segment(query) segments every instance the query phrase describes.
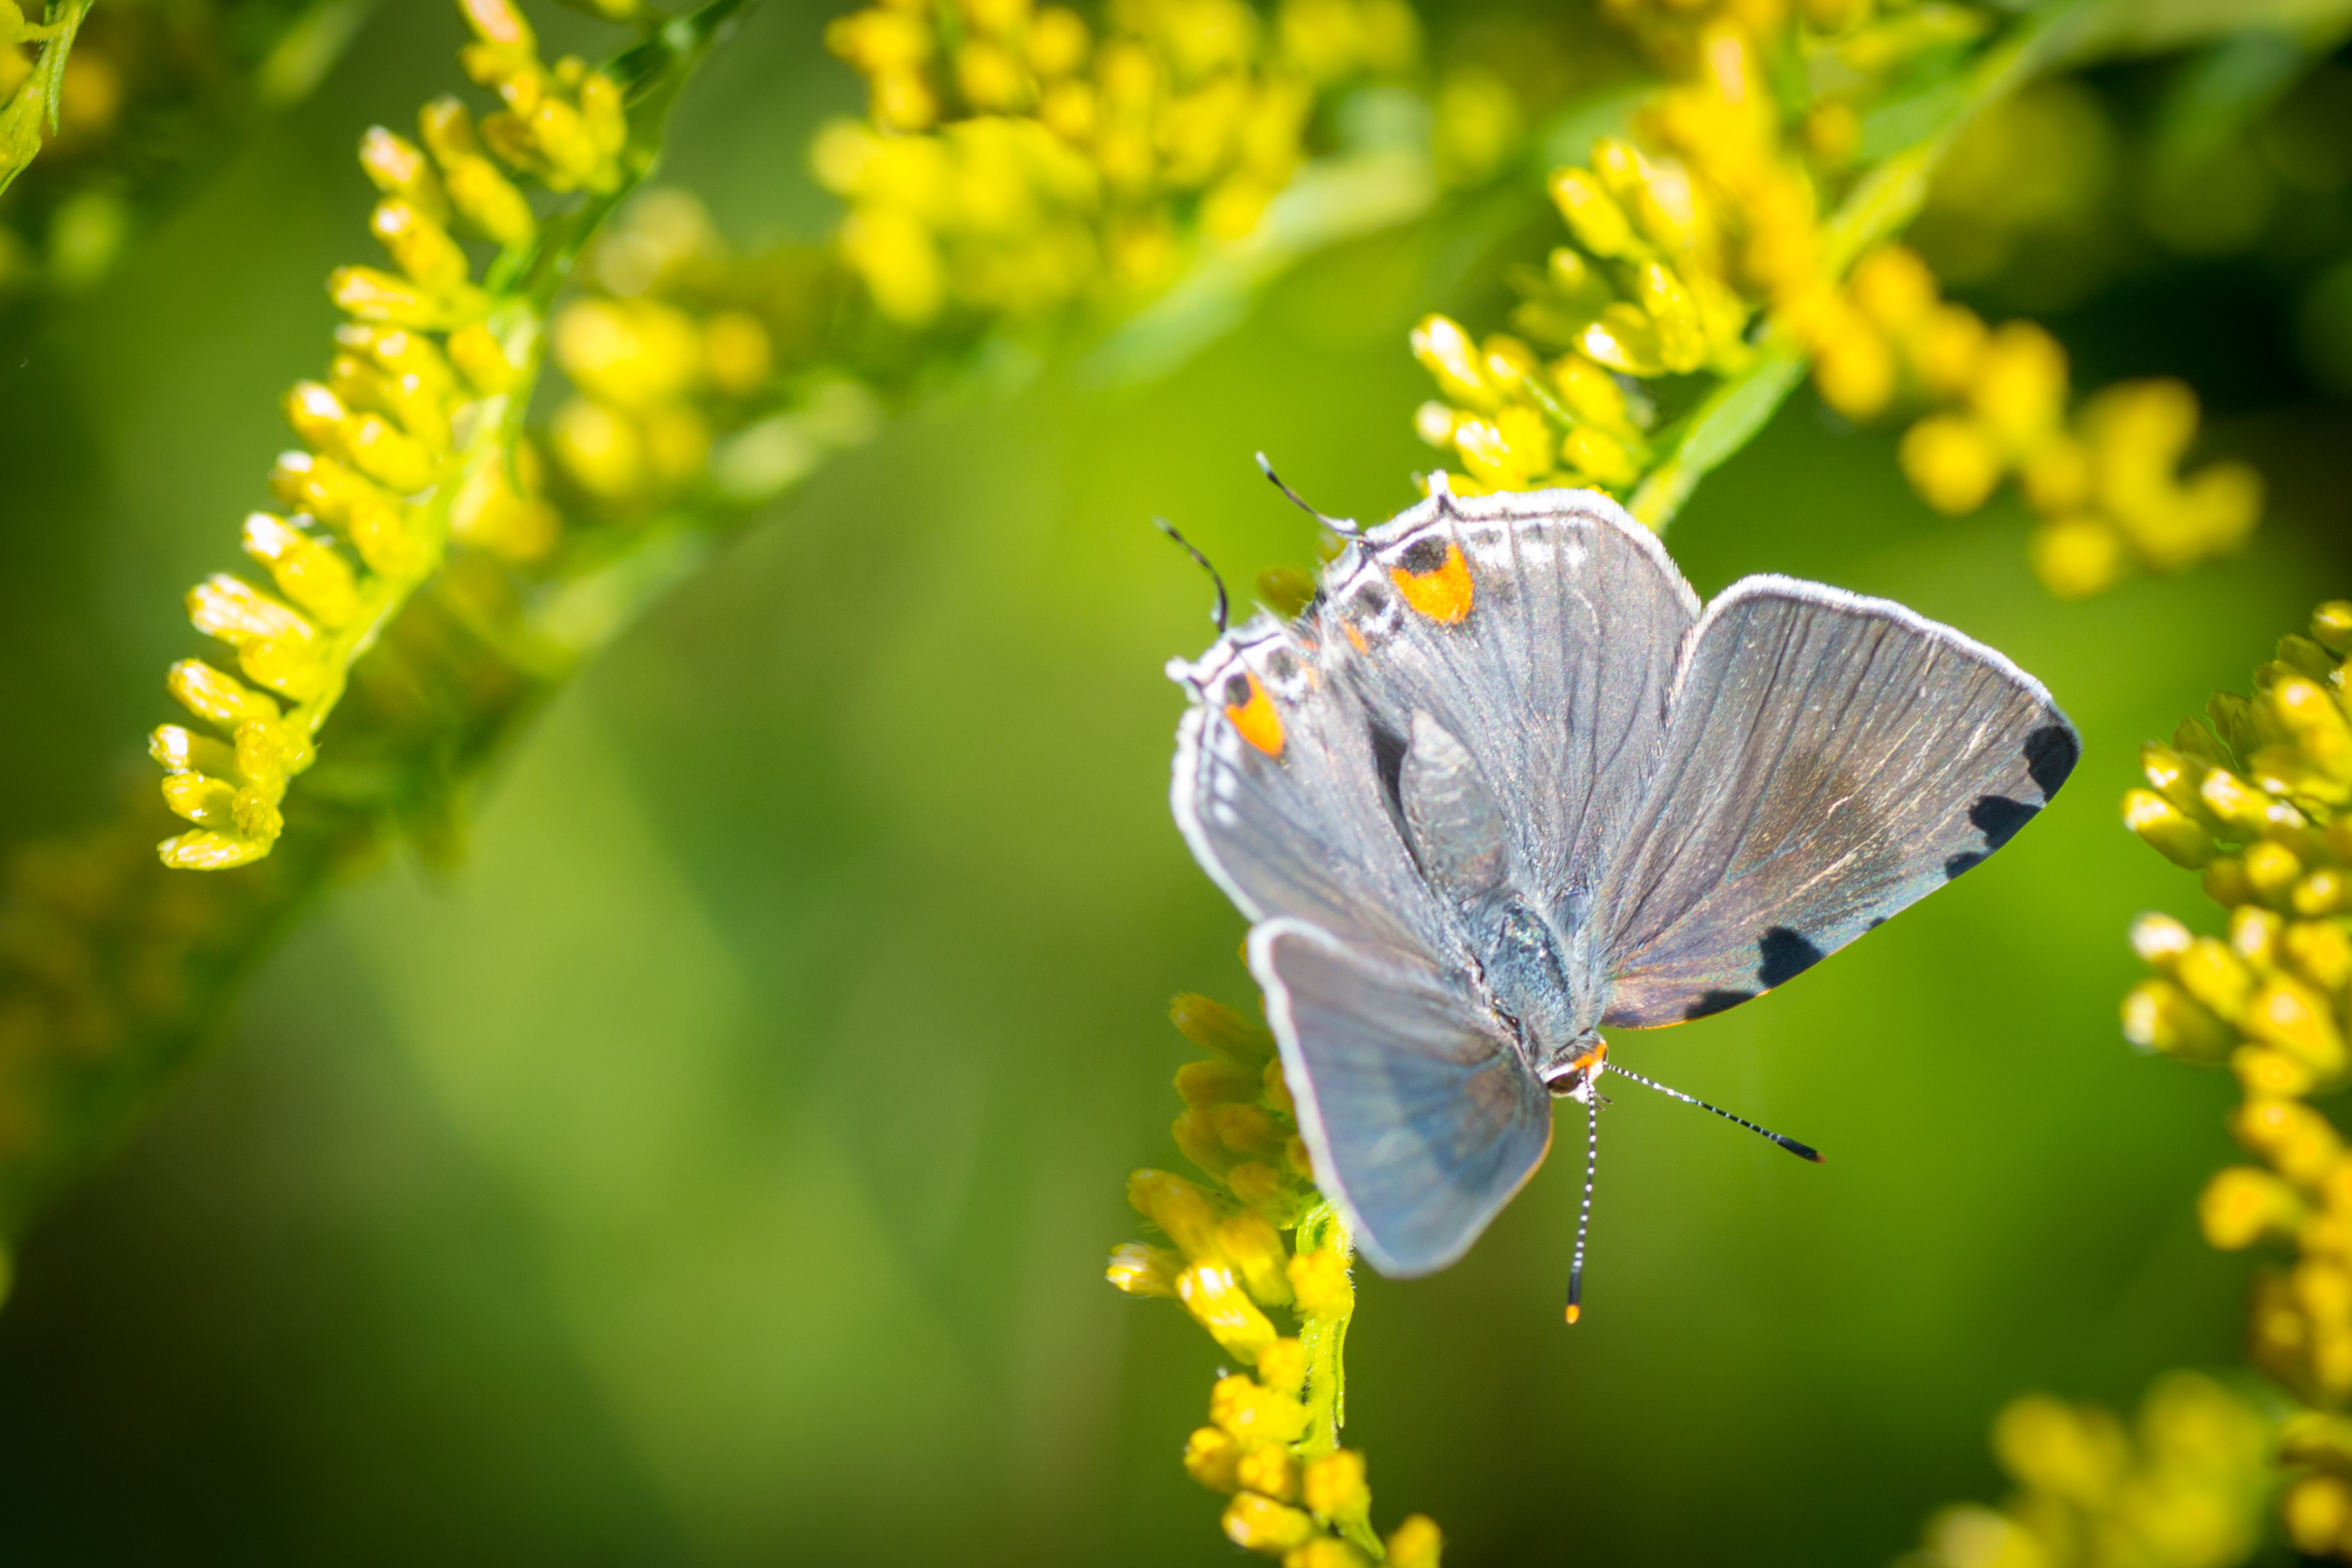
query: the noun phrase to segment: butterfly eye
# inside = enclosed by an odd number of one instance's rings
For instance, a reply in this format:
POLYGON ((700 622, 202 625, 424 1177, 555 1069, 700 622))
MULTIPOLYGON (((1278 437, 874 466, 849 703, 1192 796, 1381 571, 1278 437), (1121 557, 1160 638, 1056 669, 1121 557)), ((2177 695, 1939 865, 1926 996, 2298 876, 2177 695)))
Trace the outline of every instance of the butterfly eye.
POLYGON ((1266 691, 1255 675, 1236 675, 1227 679, 1224 688, 1226 701, 1223 711, 1244 740, 1269 757, 1279 758, 1286 739, 1282 721, 1266 691))
POLYGON ((1407 604, 1416 612, 1442 625, 1458 624, 1469 614, 1475 597, 1474 587, 1465 559, 1458 544, 1446 542, 1440 551, 1438 540, 1425 536, 1407 547, 1399 565, 1391 568, 1390 575, 1407 604))

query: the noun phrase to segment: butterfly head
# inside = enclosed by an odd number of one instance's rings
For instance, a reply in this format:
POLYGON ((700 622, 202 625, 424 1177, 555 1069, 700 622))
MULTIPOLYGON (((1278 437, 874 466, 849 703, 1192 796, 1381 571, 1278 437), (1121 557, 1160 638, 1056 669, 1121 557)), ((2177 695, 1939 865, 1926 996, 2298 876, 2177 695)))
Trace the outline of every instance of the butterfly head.
POLYGON ((1596 1034, 1590 1031, 1567 1044, 1538 1074, 1554 1098, 1570 1099, 1588 1105, 1593 1103, 1597 1082, 1606 1065, 1608 1044, 1596 1034))

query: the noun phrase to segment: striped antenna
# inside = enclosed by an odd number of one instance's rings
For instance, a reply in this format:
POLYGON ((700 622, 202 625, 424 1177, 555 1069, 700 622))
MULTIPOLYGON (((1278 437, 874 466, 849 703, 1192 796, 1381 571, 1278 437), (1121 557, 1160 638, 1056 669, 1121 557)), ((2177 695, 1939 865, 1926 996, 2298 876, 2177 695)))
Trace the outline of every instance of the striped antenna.
POLYGON ((1626 1069, 1612 1059, 1605 1064, 1606 1070, 1632 1080, 1662 1094, 1724 1118, 1812 1163, 1823 1163, 1824 1156, 1811 1147, 1763 1127, 1682 1091, 1668 1087, 1626 1069))
POLYGON ((1573 1326, 1581 1316, 1580 1294, 1597 1164, 1597 1123, 1601 1097, 1592 1090, 1589 1079, 1586 1090, 1580 1097, 1587 1111, 1588 1131, 1588 1157, 1579 1225, 1567 1294, 1565 1321, 1573 1326))

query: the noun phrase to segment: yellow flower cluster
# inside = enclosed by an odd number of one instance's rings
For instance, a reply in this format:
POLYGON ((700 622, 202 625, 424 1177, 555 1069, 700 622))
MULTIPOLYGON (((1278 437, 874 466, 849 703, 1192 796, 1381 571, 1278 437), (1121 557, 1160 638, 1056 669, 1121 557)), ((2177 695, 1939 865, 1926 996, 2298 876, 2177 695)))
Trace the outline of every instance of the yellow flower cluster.
POLYGON ((635 502, 677 493, 701 475, 712 441, 710 400, 740 399, 764 389, 772 378, 774 355, 770 333, 756 313, 735 308, 700 316, 660 297, 665 283, 698 263, 719 259, 718 238, 699 204, 683 192, 664 191, 642 195, 599 248, 620 252, 616 265, 593 268, 602 281, 617 273, 620 289, 580 297, 559 312, 551 336, 553 354, 576 393, 555 415, 551 430, 553 451, 572 480, 591 496, 604 502, 635 502))
POLYGON ((2042 521, 2031 542, 2032 563, 2047 587, 2064 596, 2084 596, 2107 588, 2131 565, 2159 572, 2179 569, 2234 548, 2258 522, 2263 502, 2261 478, 2244 463, 2217 461, 2184 478, 2178 467, 2199 426, 2195 394, 2176 379, 2119 384, 2096 394, 2069 420, 2067 363, 2063 349, 2039 325, 2018 320, 1992 329, 1967 308, 1940 299, 1935 278, 1915 252, 1887 246, 1860 263, 1843 299, 1817 310, 1804 323, 1822 398, 1847 416, 1864 420, 1881 414, 1901 395, 1937 407, 1905 433, 1898 458, 1914 488, 1936 509, 1955 516, 1980 508, 2005 477, 2013 476, 2042 521))
POLYGON ((505 104, 479 122, 454 98, 433 101, 419 115, 420 145, 381 127, 366 133, 359 162, 382 194, 370 225, 394 268, 345 267, 331 276, 329 292, 346 315, 326 381, 299 383, 285 398, 285 415, 304 445, 279 457, 269 485, 291 515, 251 514, 242 542, 277 591, 222 574, 192 589, 187 603, 195 626, 234 648, 242 679, 198 659, 173 667, 172 694, 215 733, 165 724, 150 740, 171 809, 195 826, 160 847, 166 865, 200 870, 238 867, 268 854, 283 828, 280 805, 290 779, 315 760, 318 732, 343 694, 352 665, 437 565, 450 539, 510 558, 530 558, 551 548, 558 522, 536 490, 535 463, 509 435, 538 356, 539 309, 510 288, 476 284, 459 234, 491 241, 501 251, 491 278, 510 280, 531 253, 540 221, 509 171, 557 190, 610 191, 620 183, 626 129, 615 85, 574 58, 542 66, 530 27, 507 0, 461 0, 476 37, 463 55, 468 72, 505 104))
POLYGON ((1173 1246, 1127 1244, 1113 1250, 1107 1277, 1127 1294, 1174 1298, 1248 1373, 1221 1376, 1211 1393, 1210 1423, 1191 1435, 1182 1463, 1201 1484, 1229 1496, 1223 1528, 1235 1544, 1281 1559, 1286 1568, 1359 1568, 1378 1562, 1402 1568, 1436 1568, 1443 1544, 1436 1526, 1423 1516, 1410 1517, 1383 1542, 1369 1524, 1370 1500, 1362 1455, 1337 1445, 1343 1391, 1342 1344, 1354 1305, 1349 1241, 1335 1213, 1319 1199, 1271 1036, 1230 1009, 1199 995, 1178 997, 1171 1015, 1180 1032, 1211 1056, 1180 1068, 1175 1084, 1187 1107, 1172 1129, 1180 1149, 1214 1184, 1213 1188, 1163 1171, 1139 1170, 1129 1177, 1129 1200, 1173 1246), (1292 1316, 1297 1331, 1284 1335, 1268 1313, 1292 1316), (1296 1231, 1297 1249, 1285 1245, 1283 1232, 1296 1231))
POLYGON ((1836 51, 1845 75, 1864 81, 1923 47, 1918 27, 1891 17, 1870 34, 1870 0, 1819 0, 1792 16, 1775 0, 1664 7, 1639 0, 1615 7, 1657 46, 1677 74, 1635 117, 1636 141, 1601 138, 1586 166, 1555 170, 1549 189, 1573 241, 1513 279, 1523 297, 1507 333, 1477 340, 1452 319, 1433 315, 1414 329, 1411 346, 1443 394, 1415 413, 1418 434, 1461 462, 1457 492, 1583 484, 1625 495, 1664 458, 1650 383, 1687 400, 1667 377, 1735 377, 1769 344, 1803 351, 1823 401, 1855 420, 1877 417, 1903 397, 1931 409, 1906 433, 1899 460, 1922 497, 1948 514, 1973 511, 2011 474, 2044 520, 2030 548, 2035 570, 2054 592, 2075 597, 2108 587, 2130 566, 2173 571, 2234 547, 2260 519, 2263 486, 2246 465, 2217 462, 2184 479, 2178 466, 2198 426, 2194 394, 2174 380, 2126 384, 2092 397, 2070 421, 2066 355, 2047 331, 2022 321, 1993 329, 1964 307, 1944 300, 1926 264, 1899 246, 1878 248, 1844 277, 1856 239, 1825 216, 1823 193, 1853 148, 1857 120, 1846 98, 1822 96, 1790 126, 1759 63, 1774 47, 1843 35, 1836 51))
POLYGON ((2015 1400, 1998 1415, 1992 1434, 1995 1457, 2019 1489, 2000 1510, 1964 1504, 1941 1510, 1928 1522, 1921 1547, 1900 1561, 1900 1568, 2229 1568, 2249 1557, 2260 1542, 2263 1508, 2270 1482, 2271 1431, 2256 1408, 2228 1388, 2196 1373, 2176 1372, 2158 1379, 2143 1401, 2136 1435, 2107 1411, 2035 1394, 2015 1400))
MULTIPOLYGON (((2260 1162, 2217 1172, 2200 1199, 2200 1222, 2210 1242, 2229 1250, 2273 1240, 2294 1248, 2294 1263, 2258 1274, 2250 1308, 2250 1354, 2255 1364, 2305 1403, 2333 1411, 2352 1399, 2352 1151, 2309 1098, 2352 1080, 2352 701, 2346 693, 2343 658, 2352 647, 2352 603, 2333 601, 2314 613, 2309 637, 2289 636, 2257 674, 2253 696, 2215 693, 2205 721, 2185 720, 2168 744, 2142 748, 2147 784, 2126 796, 2125 820, 2168 859, 2201 872, 2205 892, 2228 911, 2225 937, 2200 936, 2168 915, 2145 914, 2133 926, 2134 947, 2157 972, 2123 1002, 2124 1032, 2137 1046, 2193 1063, 2227 1063, 2243 1095, 2230 1119, 2232 1134, 2260 1162)), ((2289 1458, 2321 1467, 2291 1489, 2285 1502, 2290 1530, 2306 1550, 2352 1559, 2352 1447, 2333 1424, 2289 1424, 2289 1458)))
POLYGON ((880 316, 904 328, 921 328, 952 310, 1019 320, 1037 317, 1098 296, 1130 297, 1172 278, 1182 259, 1188 224, 1220 240, 1246 235, 1295 170, 1318 88, 1354 75, 1407 70, 1418 56, 1418 26, 1404 0, 1286 0, 1270 32, 1242 0, 1113 0, 1099 39, 1074 10, 1016 0, 960 0, 952 6, 889 0, 835 21, 826 42, 871 83, 870 121, 839 121, 824 129, 812 152, 817 178, 851 205, 838 244, 880 316))
POLYGON ((824 251, 799 245, 746 256, 730 250, 698 199, 678 189, 657 189, 639 195, 586 257, 581 272, 592 287, 559 311, 551 334, 552 354, 573 389, 549 428, 552 452, 571 485, 603 515, 634 521, 688 497, 723 510, 764 501, 814 469, 827 455, 868 438, 880 425, 880 400, 863 381, 826 363, 825 319, 839 277, 824 251))
MULTIPOLYGON (((1524 298, 1511 320, 1519 335, 1496 334, 1478 343, 1449 318, 1429 317, 1413 331, 1412 351, 1437 381, 1445 400, 1423 405, 1414 422, 1423 439, 1459 457, 1473 491, 1564 483, 1627 491, 1655 460, 1642 435, 1654 420, 1650 400, 1632 384, 1694 374, 1730 375, 1751 363, 1750 322, 1761 307, 1791 308, 1820 292, 1832 261, 1822 234, 1820 182, 1802 153, 1786 143, 1773 94, 1762 77, 1754 24, 1732 7, 1697 29, 1683 79, 1656 94, 1635 119, 1643 146, 1615 136, 1597 141, 1588 166, 1555 169, 1548 190, 1574 243, 1552 249, 1541 272, 1524 270, 1513 279, 1524 298), (1531 343, 1558 355, 1547 363, 1531 343)), ((1778 7, 1762 7, 1770 26, 1781 23, 1778 7)))

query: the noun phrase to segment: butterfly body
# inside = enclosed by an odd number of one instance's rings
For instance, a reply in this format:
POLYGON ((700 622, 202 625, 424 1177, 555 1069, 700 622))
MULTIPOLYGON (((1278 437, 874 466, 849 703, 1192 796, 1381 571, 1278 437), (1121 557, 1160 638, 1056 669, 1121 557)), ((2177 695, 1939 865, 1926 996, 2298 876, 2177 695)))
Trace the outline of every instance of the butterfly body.
POLYGON ((1748 578, 1704 607, 1653 534, 1594 491, 1555 491, 1457 499, 1444 493, 1349 542, 1298 618, 1260 615, 1169 672, 1195 697, 1180 728, 1171 805, 1196 858, 1255 923, 1249 947, 1318 1177, 1384 1272, 1424 1273, 1456 1258, 1543 1158, 1554 1092, 1590 1101, 1601 1060, 1601 1027, 1650 1027, 1707 1015, 1769 990, 1998 848, 2054 794, 2079 749, 2073 730, 2040 686, 1996 653, 1896 605, 1783 578, 1748 578))

